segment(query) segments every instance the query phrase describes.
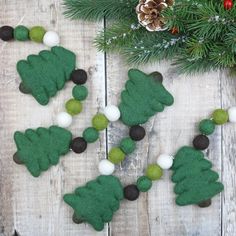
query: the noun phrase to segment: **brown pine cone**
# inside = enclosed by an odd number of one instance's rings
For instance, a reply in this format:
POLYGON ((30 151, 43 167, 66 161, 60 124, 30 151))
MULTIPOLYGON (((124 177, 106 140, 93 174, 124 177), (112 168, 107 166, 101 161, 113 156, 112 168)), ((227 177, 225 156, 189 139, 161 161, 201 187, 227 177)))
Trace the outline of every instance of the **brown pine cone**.
POLYGON ((162 16, 161 14, 162 10, 174 4, 174 0, 139 0, 139 3, 136 8, 136 11, 140 24, 144 26, 149 31, 161 31, 166 29, 165 26, 165 20, 162 16))

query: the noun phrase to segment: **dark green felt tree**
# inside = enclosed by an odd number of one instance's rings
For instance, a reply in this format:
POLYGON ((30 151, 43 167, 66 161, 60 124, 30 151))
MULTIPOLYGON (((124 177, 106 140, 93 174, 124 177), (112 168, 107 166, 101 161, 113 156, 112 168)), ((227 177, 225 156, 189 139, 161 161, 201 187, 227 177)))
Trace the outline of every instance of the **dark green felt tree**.
POLYGON ((123 198, 123 188, 118 178, 114 176, 103 176, 101 175, 94 180, 90 181, 84 186, 77 188, 73 194, 64 194, 64 201, 68 204, 74 209, 76 218, 88 223, 92 225, 95 230, 99 231, 103 230, 105 222, 111 222, 114 212, 118 210, 120 205, 120 202, 123 198))
POLYGON ((19 161, 26 165, 26 166, 29 171, 34 177, 38 177, 42 171, 46 171, 51 165, 56 165, 59 161, 59 156, 64 155, 69 151, 72 138, 71 132, 63 128, 55 126, 51 126, 49 129, 43 128, 39 128, 35 130, 31 129, 27 129, 24 133, 18 131, 14 133, 14 138, 17 148, 17 152, 16 154, 19 161))
POLYGON ((23 85, 36 100, 42 105, 48 104, 50 97, 54 97, 57 91, 62 89, 67 81, 70 79, 71 72, 75 69, 76 57, 74 53, 62 47, 57 46, 51 48, 51 51, 45 50, 41 51, 38 55, 31 55, 27 57, 27 60, 20 60, 17 64, 17 70, 21 78, 23 85))
POLYGON ((126 82, 125 89, 121 94, 121 102, 119 106, 121 113, 121 119, 123 123, 130 126, 135 125, 146 123, 150 117, 159 112, 163 111, 165 106, 169 106, 173 104, 174 100, 172 95, 167 91, 159 80, 155 79, 152 75, 148 75, 136 69, 132 69, 128 71, 129 80, 126 82))
POLYGON ((173 171, 172 180, 175 184, 174 192, 178 195, 176 199, 176 203, 181 206, 192 204, 199 204, 205 201, 210 199, 217 194, 223 190, 223 183, 217 182, 219 175, 211 169, 212 167, 212 163, 204 158, 204 154, 202 152, 195 149, 191 147, 182 147, 175 156, 174 161, 172 168, 173 171))

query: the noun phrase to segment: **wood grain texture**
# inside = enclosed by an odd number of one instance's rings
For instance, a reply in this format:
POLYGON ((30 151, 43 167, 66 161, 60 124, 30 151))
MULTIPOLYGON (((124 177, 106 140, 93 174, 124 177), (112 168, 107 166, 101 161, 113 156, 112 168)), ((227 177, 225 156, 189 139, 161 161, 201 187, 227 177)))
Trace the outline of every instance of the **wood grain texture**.
MULTIPOLYGON (((100 141, 89 146, 87 152, 81 155, 70 154, 62 158, 60 164, 46 172, 39 178, 35 179, 29 175, 24 166, 17 166, 11 161, 15 148, 12 137, 15 130, 24 130, 29 127, 35 128, 39 126, 47 127, 54 123, 56 114, 63 110, 64 102, 71 97, 72 83, 68 83, 65 89, 52 99, 48 106, 42 107, 30 96, 20 94, 18 90, 19 80, 15 66, 17 61, 33 53, 38 53, 45 46, 29 42, 25 43, 15 42, 7 43, 0 41, 0 48, 0 164, 0 236, 11 236, 16 230, 20 236, 71 236, 75 235, 88 236, 92 235, 127 236, 144 236, 148 235, 173 236, 217 236, 222 235, 229 236, 236 235, 236 182, 235 178, 236 166, 235 155, 236 127, 232 124, 228 124, 222 128, 218 127, 215 135, 211 136, 211 145, 206 154, 207 158, 213 162, 214 169, 218 171, 225 186, 225 190, 223 194, 213 198, 212 206, 206 209, 201 209, 195 206, 179 207, 175 205, 174 200, 173 185, 170 180, 171 172, 165 172, 162 180, 157 182, 149 193, 141 194, 139 200, 134 202, 122 201, 120 209, 114 217, 112 222, 102 232, 97 233, 87 224, 76 225, 71 222, 72 210, 62 200, 62 195, 85 183, 98 175, 97 167, 99 160, 105 157, 109 149, 118 144, 121 138, 128 135, 128 128, 118 122, 110 124, 106 132, 102 132, 100 141)), ((203 118, 209 117, 210 113, 216 108, 221 107, 227 108, 235 104, 236 92, 236 78, 231 78, 224 72, 216 72, 191 77, 179 76, 168 62, 140 68, 146 72, 159 71, 163 73, 165 86, 175 96, 175 104, 153 118, 145 125, 147 132, 145 139, 139 143, 136 152, 128 157, 116 170, 116 175, 120 177, 123 184, 135 183, 138 176, 142 175, 148 163, 153 163, 161 152, 173 154, 183 145, 190 145, 193 138, 198 132, 197 123, 203 118)), ((127 79, 127 72, 129 68, 121 57, 114 55, 105 55, 94 48, 92 41, 98 31, 103 28, 103 23, 91 23, 67 20, 63 17, 62 12, 61 0, 0 0, 0 25, 8 24, 14 26, 21 24, 28 26, 41 25, 48 29, 57 31, 61 37, 63 46, 74 51, 78 57, 77 66, 89 71, 89 80, 87 84, 89 91, 89 97, 84 103, 84 110, 74 121, 71 130, 75 136, 80 136, 83 129, 89 125, 94 114, 107 104, 119 104, 119 95, 127 79)))

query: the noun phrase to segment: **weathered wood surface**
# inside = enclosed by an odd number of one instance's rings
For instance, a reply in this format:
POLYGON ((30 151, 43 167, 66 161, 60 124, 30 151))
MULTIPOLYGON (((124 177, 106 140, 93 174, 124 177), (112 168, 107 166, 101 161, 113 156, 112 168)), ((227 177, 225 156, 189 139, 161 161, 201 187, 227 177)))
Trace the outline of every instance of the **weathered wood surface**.
MULTIPOLYGON (((148 235, 173 236, 197 235, 212 236, 222 235, 229 236, 236 235, 236 181, 235 177, 236 167, 235 155, 236 128, 232 123, 218 129, 216 135, 211 137, 211 145, 207 154, 209 159, 214 163, 214 169, 218 170, 225 185, 224 193, 214 198, 212 206, 206 209, 201 209, 195 206, 179 207, 174 204, 173 186, 170 180, 170 172, 166 172, 161 181, 157 182, 148 194, 142 194, 138 201, 132 202, 123 201, 120 210, 115 216, 112 222, 103 232, 97 233, 87 225, 74 225, 71 220, 72 210, 62 202, 62 194, 72 190, 77 186, 84 183, 98 175, 97 166, 99 160, 105 156, 110 147, 118 143, 123 136, 128 134, 127 127, 118 122, 110 125, 107 131, 103 133, 99 142, 89 146, 87 152, 79 156, 72 153, 63 158, 58 166, 52 168, 37 179, 31 177, 25 169, 14 164, 11 159, 15 149, 12 137, 15 130, 23 130, 29 127, 48 126, 54 122, 56 114, 63 109, 63 104, 71 95, 72 84, 68 84, 65 90, 61 91, 46 107, 39 106, 30 96, 23 95, 18 91, 19 79, 15 68, 16 62, 30 54, 39 52, 45 46, 32 43, 24 43, 14 42, 8 43, 0 42, 0 191, 0 236, 11 236, 15 231, 21 236, 64 236, 83 235, 144 236, 148 235)), ((226 108, 236 103, 236 78, 228 78, 227 73, 217 72, 191 77, 178 76, 170 65, 164 64, 140 68, 147 72, 158 70, 163 73, 165 86, 175 95, 175 104, 156 116, 146 125, 147 135, 143 141, 139 143, 137 151, 126 160, 122 166, 118 167, 116 173, 121 179, 124 184, 133 183, 149 163, 154 162, 159 153, 175 153, 180 146, 190 144, 193 137, 197 132, 196 124, 201 118, 208 117, 212 110, 222 106, 226 108)), ((89 97, 84 104, 84 111, 75 120, 71 128, 72 132, 76 135, 80 135, 84 127, 88 126, 93 115, 106 104, 117 104, 119 100, 119 95, 127 78, 128 67, 118 55, 105 55, 98 52, 93 46, 92 41, 98 30, 102 29, 103 23, 70 22, 62 16, 61 0, 0 0, 0 25, 8 24, 15 26, 19 24, 23 24, 28 26, 41 25, 48 29, 59 31, 62 41, 62 45, 74 51, 78 56, 78 66, 89 71, 89 97)))

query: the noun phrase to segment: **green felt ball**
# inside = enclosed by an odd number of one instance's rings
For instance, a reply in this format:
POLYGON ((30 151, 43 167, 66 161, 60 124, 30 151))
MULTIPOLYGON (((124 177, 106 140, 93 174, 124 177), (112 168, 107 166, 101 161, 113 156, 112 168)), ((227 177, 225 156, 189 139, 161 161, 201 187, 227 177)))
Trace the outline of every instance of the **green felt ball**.
POLYGON ((29 39, 29 29, 26 27, 22 25, 17 26, 14 30, 14 38, 19 41, 25 41, 29 39))
POLYGON ((199 130, 202 134, 207 135, 209 135, 213 133, 215 129, 215 125, 214 121, 213 121, 209 119, 206 119, 202 120, 199 124, 199 130))
POLYGON ((112 163, 117 164, 124 160, 125 158, 125 153, 119 148, 115 147, 111 149, 108 155, 108 158, 112 163))
POLYGON ((120 143, 120 147, 123 152, 127 154, 128 154, 132 153, 135 149, 136 147, 136 143, 130 138, 123 138, 120 143))
POLYGON ((95 128, 91 127, 87 128, 86 128, 83 133, 83 137, 88 143, 92 143, 96 141, 99 137, 99 133, 98 132, 95 128))
POLYGON ((46 32, 46 31, 43 27, 39 26, 35 26, 31 28, 29 34, 30 39, 33 41, 38 43, 43 42, 43 38, 46 32))
POLYGON ((66 111, 71 115, 75 115, 79 114, 82 110, 82 103, 81 105, 80 101, 73 99, 71 99, 67 101, 65 105, 66 111))
POLYGON ((105 115, 98 113, 100 114, 95 115, 92 120, 92 123, 93 127, 99 131, 103 130, 107 128, 109 122, 105 115))
POLYGON ((74 86, 74 87, 72 91, 72 94, 75 99, 78 100, 82 101, 86 99, 88 95, 88 91, 86 87, 81 85, 78 85, 74 86))
POLYGON ((163 172, 160 166, 156 164, 152 164, 148 166, 146 170, 146 176, 151 180, 156 180, 160 179, 163 174, 163 172))
POLYGON ((137 187, 139 190, 139 191, 143 192, 147 192, 152 186, 152 182, 149 178, 145 176, 142 176, 138 178, 137 183, 137 187))
POLYGON ((215 124, 220 125, 221 125, 227 122, 229 118, 228 112, 222 109, 218 109, 214 111, 212 117, 215 123, 215 124))

